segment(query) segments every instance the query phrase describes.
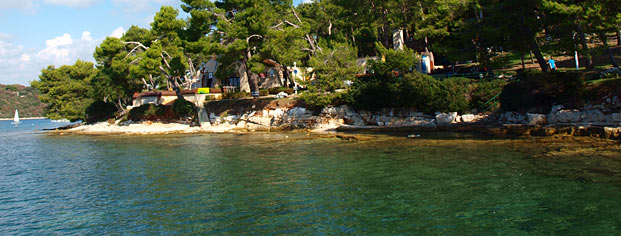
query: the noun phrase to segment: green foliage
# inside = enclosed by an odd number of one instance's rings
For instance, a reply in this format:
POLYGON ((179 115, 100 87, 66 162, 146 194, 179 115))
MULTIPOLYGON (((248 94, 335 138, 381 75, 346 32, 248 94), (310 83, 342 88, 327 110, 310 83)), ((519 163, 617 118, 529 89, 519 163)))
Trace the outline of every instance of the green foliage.
POLYGON ((18 91, 18 89, 16 85, 6 85, 5 90, 14 91, 14 92, 18 91))
POLYGON ((472 108, 482 108, 483 105, 495 96, 499 94, 508 83, 507 81, 500 79, 494 80, 484 80, 477 83, 473 84, 471 94, 471 99, 470 103, 472 108))
POLYGON ((393 70, 401 73, 406 73, 414 69, 417 62, 418 62, 419 58, 414 51, 408 48, 401 50, 386 49, 382 44, 376 42, 376 47, 378 51, 378 55, 383 59, 375 61, 371 61, 370 66, 372 71, 377 75, 386 77, 393 76, 393 70))
POLYGON ((584 80, 584 74, 577 72, 562 72, 544 73, 527 71, 519 75, 519 81, 507 85, 502 92, 500 96, 501 106, 502 109, 508 111, 548 113, 553 105, 562 105, 576 108, 581 106, 583 102, 583 96, 586 86, 584 80))
POLYGON ((178 99, 176 100, 175 100, 172 106, 174 113, 175 114, 177 118, 181 118, 186 117, 189 115, 193 115, 196 111, 195 106, 193 103, 188 101, 184 99, 178 99))
POLYGON ((405 74, 403 78, 395 80, 377 79, 357 80, 350 92, 349 91, 347 102, 358 108, 368 110, 377 110, 385 108, 413 108, 427 113, 440 112, 449 112, 453 111, 462 112, 466 112, 473 108, 469 99, 471 97, 470 93, 471 81, 463 78, 441 80, 437 80, 429 76, 418 73, 405 74))
POLYGON ((291 88, 276 87, 268 89, 269 94, 274 95, 279 94, 277 93, 283 92, 287 93, 289 95, 294 94, 295 90, 291 88))
POLYGON ((144 104, 139 107, 135 108, 134 108, 129 112, 128 119, 134 121, 153 120, 157 120, 159 116, 161 116, 165 113, 166 109, 166 107, 162 105, 148 104, 144 104))
POLYGON ((245 98, 250 97, 250 94, 242 91, 238 92, 224 93, 223 96, 224 99, 234 99, 245 98))
POLYGON ((91 92, 92 87, 89 85, 97 72, 92 63, 79 60, 74 65, 70 66, 65 65, 57 69, 53 66, 49 66, 47 69, 43 69, 39 77, 40 81, 34 81, 30 84, 43 94, 39 97, 42 102, 48 104, 48 109, 45 115, 51 119, 68 119, 72 121, 81 120, 85 120, 85 109, 92 103, 92 99, 88 96, 91 92))
POLYGON ((265 89, 261 89, 263 90, 259 90, 259 96, 267 96, 269 95, 269 91, 265 89))
POLYGON ((306 84, 308 88, 311 92, 334 92, 336 89, 344 88, 344 81, 348 80, 353 81, 356 74, 361 72, 362 68, 356 64, 356 52, 354 48, 344 43, 337 43, 331 48, 327 48, 319 52, 309 60, 309 64, 313 69, 316 75, 316 79, 306 84))
POLYGON ((32 87, 27 87, 20 85, 4 85, 0 84, 0 118, 12 118, 16 109, 19 109, 19 113, 20 117, 43 117, 44 115, 46 105, 41 102, 38 97, 40 92, 32 87))
POLYGON ((131 110, 128 115, 128 119, 135 121, 149 121, 172 122, 183 120, 189 117, 195 118, 197 114, 194 104, 186 100, 178 99, 171 105, 166 106, 164 105, 146 104, 131 110))
POLYGON ((337 106, 343 104, 343 100, 345 95, 342 93, 321 93, 305 92, 301 94, 300 98, 307 104, 310 109, 315 110, 320 110, 325 107, 330 106, 337 106))
POLYGON ((97 100, 89 105, 86 109, 86 123, 94 123, 107 120, 115 117, 115 114, 118 108, 112 103, 105 102, 101 100, 97 100))

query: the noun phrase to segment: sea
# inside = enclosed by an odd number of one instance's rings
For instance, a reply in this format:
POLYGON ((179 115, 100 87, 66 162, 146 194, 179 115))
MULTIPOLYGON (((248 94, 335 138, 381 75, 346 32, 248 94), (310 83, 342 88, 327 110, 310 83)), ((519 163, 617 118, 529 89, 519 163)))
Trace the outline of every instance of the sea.
POLYGON ((413 139, 402 133, 357 134, 352 138, 343 138, 341 134, 313 134, 302 132, 125 136, 50 135, 44 130, 68 124, 41 120, 27 120, 17 125, 0 120, 0 235, 621 235, 621 154, 618 150, 580 144, 580 141, 554 142, 541 139, 504 139, 461 133, 420 133, 413 139))

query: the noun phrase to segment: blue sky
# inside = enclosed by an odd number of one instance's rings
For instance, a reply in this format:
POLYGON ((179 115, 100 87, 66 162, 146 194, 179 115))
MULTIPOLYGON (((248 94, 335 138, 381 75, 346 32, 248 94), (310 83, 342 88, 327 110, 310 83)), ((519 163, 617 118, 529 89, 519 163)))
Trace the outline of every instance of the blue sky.
MULTIPOLYGON (((141 27, 149 27, 154 15, 163 4, 177 7, 182 3, 178 0, 0 0, 0 84, 17 84, 28 85, 30 81, 37 80, 41 69, 51 65, 60 66, 66 64, 72 64, 78 59, 93 61, 92 54, 96 46, 107 36, 119 36, 132 25, 137 25, 141 27)), ((303 0, 293 0, 296 5, 303 0)))

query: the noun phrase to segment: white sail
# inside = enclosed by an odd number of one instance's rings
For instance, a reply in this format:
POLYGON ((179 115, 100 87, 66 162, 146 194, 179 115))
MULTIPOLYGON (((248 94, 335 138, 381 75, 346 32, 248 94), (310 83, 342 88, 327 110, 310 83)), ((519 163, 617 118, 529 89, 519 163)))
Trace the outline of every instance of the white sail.
POLYGON ((13 121, 15 122, 13 123, 18 123, 20 122, 19 117, 18 110, 16 109, 13 121))

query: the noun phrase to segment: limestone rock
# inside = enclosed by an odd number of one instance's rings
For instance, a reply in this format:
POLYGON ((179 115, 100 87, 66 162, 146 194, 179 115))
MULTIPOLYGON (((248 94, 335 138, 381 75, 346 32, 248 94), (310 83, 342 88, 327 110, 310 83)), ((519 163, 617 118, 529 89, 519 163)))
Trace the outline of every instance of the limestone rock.
POLYGON ((461 122, 467 123, 471 123, 471 122, 475 121, 475 115, 471 114, 465 114, 461 116, 461 122))
POLYGON ((559 110, 558 112, 552 113, 548 115, 548 122, 552 124, 573 123, 577 123, 581 121, 582 112, 581 112, 577 110, 559 110))
POLYGON ((449 113, 436 113, 436 117, 435 117, 438 124, 449 124, 454 123, 457 117, 457 112, 451 112, 449 113))
POLYGON ((288 115, 292 117, 300 117, 304 116, 307 112, 306 108, 298 107, 297 107, 288 111, 288 115))
POLYGON ((545 125, 548 123, 547 118, 547 116, 542 114, 535 114, 527 113, 527 124, 530 125, 545 125))
POLYGON ((271 126, 272 122, 272 118, 268 117, 258 117, 254 116, 247 120, 253 123, 258 124, 264 126, 271 126))
POLYGON ((525 119, 524 115, 520 114, 516 112, 508 112, 506 113, 501 115, 501 116, 500 120, 508 124, 521 124, 525 123, 525 119))

